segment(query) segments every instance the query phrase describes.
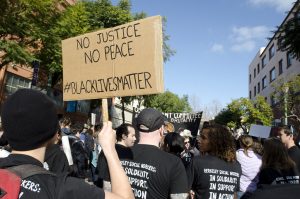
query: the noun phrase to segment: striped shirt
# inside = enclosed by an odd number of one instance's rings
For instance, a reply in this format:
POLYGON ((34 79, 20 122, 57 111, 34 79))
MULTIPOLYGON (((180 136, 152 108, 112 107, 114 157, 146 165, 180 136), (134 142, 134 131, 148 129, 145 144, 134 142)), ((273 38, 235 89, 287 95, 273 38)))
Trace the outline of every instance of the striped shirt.
POLYGON ((242 174, 240 180, 240 191, 245 192, 247 191, 252 192, 256 190, 257 186, 258 178, 258 174, 262 163, 261 158, 261 156, 255 153, 250 149, 248 151, 248 156, 244 153, 244 149, 238 149, 236 153, 237 157, 237 161, 241 164, 242 172, 242 174))

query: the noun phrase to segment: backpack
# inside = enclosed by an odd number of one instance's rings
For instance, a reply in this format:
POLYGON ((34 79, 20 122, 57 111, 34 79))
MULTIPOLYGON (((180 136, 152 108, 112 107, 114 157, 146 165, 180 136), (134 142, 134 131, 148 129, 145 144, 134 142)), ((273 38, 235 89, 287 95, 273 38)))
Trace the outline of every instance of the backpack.
POLYGON ((90 160, 91 160, 91 158, 92 154, 91 154, 94 149, 94 140, 92 136, 88 134, 85 134, 85 141, 84 143, 85 149, 90 160))
POLYGON ((56 176, 52 173, 39 166, 29 164, 25 164, 23 165, 15 166, 6 168, 4 169, 0 169, 0 198, 3 199, 18 199, 19 197, 21 183, 22 179, 25 179, 31 176, 38 174, 44 174, 56 176))
POLYGON ((71 165, 71 176, 75 177, 84 178, 85 178, 85 171, 87 168, 88 155, 87 154, 85 150, 84 144, 80 139, 75 136, 68 136, 71 150, 71 153, 73 161, 73 165, 71 165))

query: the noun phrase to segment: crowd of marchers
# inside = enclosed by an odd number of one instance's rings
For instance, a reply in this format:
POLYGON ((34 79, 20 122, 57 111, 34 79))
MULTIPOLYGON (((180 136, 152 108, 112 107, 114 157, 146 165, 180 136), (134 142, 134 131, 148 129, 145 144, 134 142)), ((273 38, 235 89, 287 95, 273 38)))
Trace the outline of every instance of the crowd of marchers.
POLYGON ((19 198, 143 198, 147 199, 220 198, 297 198, 300 193, 299 177, 300 165, 300 149, 295 139, 298 135, 298 131, 290 126, 277 127, 273 136, 266 139, 255 137, 245 134, 236 139, 228 127, 222 125, 205 122, 196 137, 187 129, 181 129, 176 130, 161 112, 152 108, 146 108, 139 113, 133 124, 125 123, 112 130, 111 122, 106 122, 102 125, 92 125, 72 121, 67 116, 59 119, 53 102, 45 95, 38 91, 26 89, 20 89, 8 98, 2 107, 1 118, 2 123, 0 157, 0 178, 5 176, 6 180, 0 180, 0 195, 9 196, 15 192, 19 198), (18 176, 21 181, 14 189, 8 179, 12 176, 18 176))

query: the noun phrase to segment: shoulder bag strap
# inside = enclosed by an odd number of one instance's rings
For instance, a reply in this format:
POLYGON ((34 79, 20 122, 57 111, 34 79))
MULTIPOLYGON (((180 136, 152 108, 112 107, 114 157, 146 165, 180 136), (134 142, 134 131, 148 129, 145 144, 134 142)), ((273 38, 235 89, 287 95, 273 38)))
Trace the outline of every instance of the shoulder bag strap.
POLYGON ((24 179, 37 174, 45 174, 49 175, 56 176, 55 174, 49 171, 48 171, 42 167, 36 165, 28 164, 23 164, 25 165, 21 165, 5 168, 8 170, 12 172, 21 177, 21 179, 24 179))

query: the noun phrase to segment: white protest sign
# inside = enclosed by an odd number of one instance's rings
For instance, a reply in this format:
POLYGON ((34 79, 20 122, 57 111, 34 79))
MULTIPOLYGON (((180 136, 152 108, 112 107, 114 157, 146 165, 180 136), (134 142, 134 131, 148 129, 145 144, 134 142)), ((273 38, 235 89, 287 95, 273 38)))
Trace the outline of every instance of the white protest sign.
POLYGON ((270 134, 271 128, 270 126, 264 126, 260 125, 252 124, 250 128, 249 136, 250 135, 256 137, 264 138, 268 138, 270 134))
POLYGON ((62 142, 63 150, 66 155, 69 165, 73 165, 73 160, 72 158, 70 145, 68 136, 62 136, 62 142))

